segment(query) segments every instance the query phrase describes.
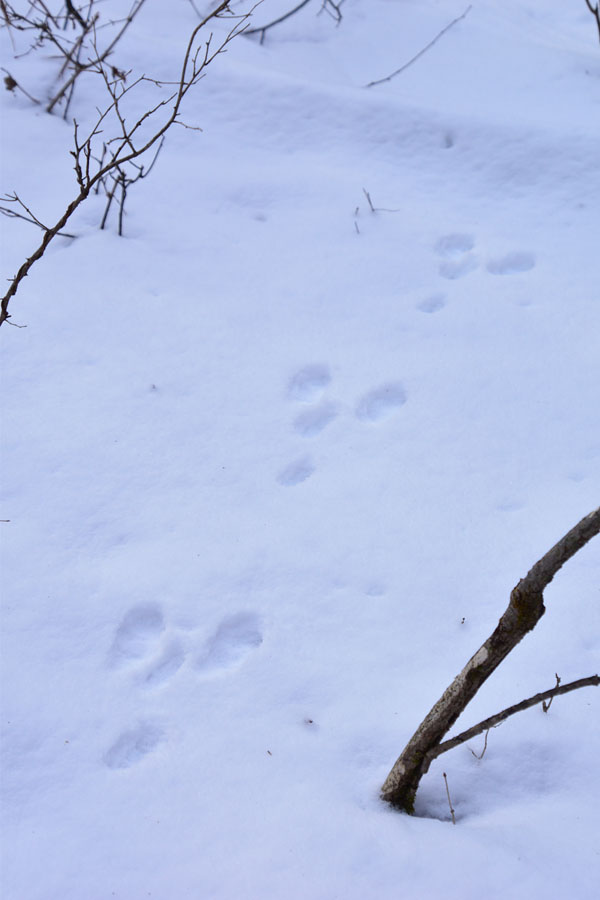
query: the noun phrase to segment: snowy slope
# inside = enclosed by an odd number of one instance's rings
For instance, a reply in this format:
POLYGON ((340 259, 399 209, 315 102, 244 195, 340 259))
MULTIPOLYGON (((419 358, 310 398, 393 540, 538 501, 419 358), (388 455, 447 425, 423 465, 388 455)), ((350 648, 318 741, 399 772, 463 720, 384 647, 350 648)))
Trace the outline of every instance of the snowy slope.
MULTIPOLYGON (((14 321, 28 328, 2 327, 2 529, 3 895, 9 900, 341 898, 345 899, 597 897, 598 698, 592 688, 555 700, 548 716, 536 707, 493 730, 482 761, 463 746, 437 761, 421 785, 415 818, 397 814, 377 799, 386 773, 425 713, 495 625, 513 585, 559 537, 597 504, 600 488, 599 376, 600 45, 584 2, 482 0, 409 69, 385 85, 364 86, 402 66, 466 8, 446 0, 346 0, 338 28, 316 0, 259 41, 239 36, 188 99, 186 119, 204 131, 172 131, 153 173, 128 199, 125 239, 96 229, 103 203, 92 197, 70 226, 77 240, 57 239, 10 303, 14 321), (458 825, 451 825, 442 771, 447 773, 458 825)), ((459 729, 529 695, 598 670, 600 545, 597 538, 568 564, 546 591, 547 614, 473 701, 459 729)), ((2 188, 28 199, 42 219, 55 220, 72 195, 71 127, 6 91, 2 94, 2 188)), ((184 40, 197 19, 190 3, 149 3, 118 49, 118 63, 164 78, 177 69, 184 40)), ((44 54, 15 61, 3 31, 3 64, 37 96, 44 96, 53 62, 44 54)), ((3 271, 8 278, 39 239, 30 225, 2 219, 3 271)), ((77 119, 91 122, 97 87, 90 79, 74 95, 77 119)), ((263 25, 295 4, 266 0, 253 15, 263 25)))

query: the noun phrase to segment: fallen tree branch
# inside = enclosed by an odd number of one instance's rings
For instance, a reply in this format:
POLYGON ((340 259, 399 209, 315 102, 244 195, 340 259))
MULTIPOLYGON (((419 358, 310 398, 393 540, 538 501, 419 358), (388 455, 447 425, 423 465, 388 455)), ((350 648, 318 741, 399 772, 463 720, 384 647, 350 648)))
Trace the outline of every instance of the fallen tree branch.
POLYGON ((427 771, 443 738, 487 679, 527 633, 533 629, 545 611, 543 591, 566 562, 600 532, 600 507, 580 521, 541 558, 511 592, 510 601, 495 630, 463 668, 430 711, 411 738, 392 768, 382 788, 382 798, 398 808, 411 813, 414 811, 414 800, 421 778, 427 771))
POLYGON ((422 56, 446 33, 459 22, 465 18, 473 7, 470 4, 465 11, 446 26, 421 50, 406 63, 389 75, 385 77, 368 83, 364 87, 370 88, 390 81, 408 68, 422 56))

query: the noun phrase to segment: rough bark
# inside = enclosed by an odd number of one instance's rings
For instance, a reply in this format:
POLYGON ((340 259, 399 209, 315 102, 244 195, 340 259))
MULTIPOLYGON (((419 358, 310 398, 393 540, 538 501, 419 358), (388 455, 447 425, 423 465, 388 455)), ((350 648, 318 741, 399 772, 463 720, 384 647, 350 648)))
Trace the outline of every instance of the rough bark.
POLYGON ((509 603, 495 630, 468 662, 430 711, 404 749, 391 770, 382 788, 381 797, 401 810, 412 813, 417 789, 421 778, 427 771, 443 738, 487 679, 508 654, 537 623, 545 612, 543 591, 563 565, 594 536, 600 532, 600 507, 584 518, 538 561, 512 590, 509 603))

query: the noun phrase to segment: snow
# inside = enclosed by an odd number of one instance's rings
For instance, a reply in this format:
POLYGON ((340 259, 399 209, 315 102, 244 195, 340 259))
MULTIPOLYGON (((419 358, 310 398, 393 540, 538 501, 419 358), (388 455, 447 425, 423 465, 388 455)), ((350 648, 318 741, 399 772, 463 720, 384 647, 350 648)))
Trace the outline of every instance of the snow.
MULTIPOLYGON (((2 555, 3 896, 6 900, 307 898, 313 900, 596 897, 600 866, 597 842, 599 697, 589 688, 555 699, 548 714, 535 707, 491 730, 482 760, 483 736, 437 759, 420 786, 415 817, 399 814, 380 801, 378 791, 403 746, 443 691, 494 628, 515 583, 554 542, 598 504, 600 345, 598 206, 600 195, 600 54, 594 22, 583 2, 481 0, 421 58, 390 83, 364 88, 409 60, 467 7, 445 0, 346 0, 338 27, 315 0, 264 38, 237 37, 187 99, 185 120, 203 131, 172 130, 154 171, 128 196, 124 237, 97 228, 104 203, 92 196, 53 244, 11 300, 12 321, 27 328, 2 327, 2 555), (458 825, 452 826, 442 773, 446 772, 458 825)), ((600 559, 597 538, 566 565, 545 592, 547 614, 471 702, 455 733, 526 696, 598 671, 600 559)), ((71 125, 36 108, 21 93, 2 92, 2 190, 16 191, 43 221, 55 221, 74 194, 71 125)), ((148 4, 115 52, 116 64, 165 78, 178 69, 185 38, 198 20, 190 3, 148 4)), ((47 50, 15 60, 3 29, 3 66, 37 98, 50 93, 56 64, 47 50)), ((33 225, 2 218, 2 271, 10 276, 40 240, 33 225)), ((91 77, 75 93, 73 114, 90 123, 102 91, 91 77)), ((253 15, 263 25, 295 4, 266 0, 253 15)))

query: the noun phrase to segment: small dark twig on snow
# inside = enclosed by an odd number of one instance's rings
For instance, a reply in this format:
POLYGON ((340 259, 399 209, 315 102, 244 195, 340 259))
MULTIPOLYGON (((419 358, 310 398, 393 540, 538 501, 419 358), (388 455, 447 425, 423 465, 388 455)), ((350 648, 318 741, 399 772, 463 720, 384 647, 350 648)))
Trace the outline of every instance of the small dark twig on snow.
POLYGON ((369 208, 372 213, 383 212, 399 212, 401 209, 375 207, 373 203, 369 192, 363 187, 363 192, 366 198, 369 205, 369 208))
POLYGON ((443 776, 445 783, 447 797, 451 815, 452 823, 456 826, 455 811, 453 808, 450 796, 448 784, 447 777, 446 773, 444 771, 443 776))
POLYGON ((407 62, 388 76, 368 83, 364 86, 368 88, 390 81, 409 67, 428 51, 437 41, 455 25, 466 17, 472 8, 470 4, 465 11, 446 26, 421 50, 407 62))
MULTIPOLYGON (((548 712, 553 700, 554 694, 548 702, 544 701, 542 703, 542 708, 545 714, 548 712)), ((560 677, 555 672, 556 682, 556 687, 560 686, 561 681, 560 677)))

